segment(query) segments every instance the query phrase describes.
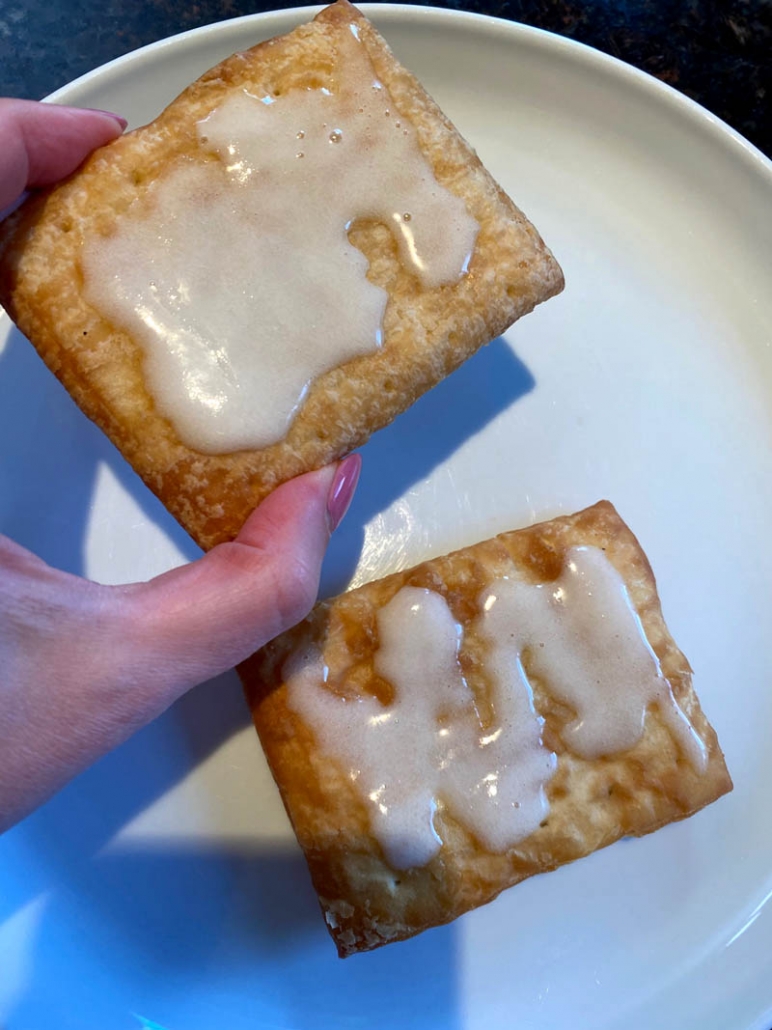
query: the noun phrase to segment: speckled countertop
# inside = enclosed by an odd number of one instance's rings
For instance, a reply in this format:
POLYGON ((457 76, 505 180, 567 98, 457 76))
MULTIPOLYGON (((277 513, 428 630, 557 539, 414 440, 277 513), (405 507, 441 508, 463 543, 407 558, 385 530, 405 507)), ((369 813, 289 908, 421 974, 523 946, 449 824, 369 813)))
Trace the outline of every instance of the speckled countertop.
MULTIPOLYGON (((447 0, 434 5, 474 11, 538 26, 593 46, 653 74, 706 106, 772 157, 772 0, 471 0, 447 0)), ((106 61, 154 41, 196 27, 232 17, 280 7, 301 6, 298 2, 239 0, 83 0, 0 0, 0 94, 39 98, 106 61)))

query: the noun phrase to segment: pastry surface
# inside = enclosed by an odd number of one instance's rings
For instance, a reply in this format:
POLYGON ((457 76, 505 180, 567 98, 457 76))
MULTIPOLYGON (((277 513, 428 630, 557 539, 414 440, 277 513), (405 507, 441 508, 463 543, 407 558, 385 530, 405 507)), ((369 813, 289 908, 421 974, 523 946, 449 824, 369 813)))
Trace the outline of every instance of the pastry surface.
POLYGON ((628 835, 642 835, 690 815, 732 788, 716 735, 699 706, 689 665, 665 626, 651 568, 635 537, 607 501, 585 511, 498 537, 366 585, 316 607, 304 622, 266 647, 239 669, 260 737, 312 875, 331 933, 342 956, 414 935, 493 899, 504 889, 532 875, 575 860, 628 835), (647 706, 641 739, 625 750, 587 758, 567 744, 573 713, 559 700, 547 677, 532 677, 534 708, 543 721, 543 745, 557 757, 554 771, 546 780, 547 815, 536 829, 511 847, 490 849, 460 812, 441 807, 434 819, 442 844, 424 864, 402 869, 390 860, 373 828, 373 808, 354 782, 343 751, 327 747, 290 697, 291 661, 315 648, 321 654, 326 671, 324 689, 345 705, 379 697, 388 710, 389 687, 377 673, 382 612, 406 586, 441 595, 464 634, 458 661, 476 695, 477 711, 486 710, 478 672, 486 660, 485 644, 475 630, 488 588, 506 577, 532 585, 557 583, 567 556, 578 547, 602 553, 623 582, 628 598, 675 702, 703 747, 702 765, 692 760, 662 703, 647 706))
POLYGON ((234 537, 255 505, 280 482, 341 457, 391 420, 477 350, 563 286, 562 272, 532 225, 495 184, 476 156, 419 84, 397 61, 371 24, 342 0, 296 31, 229 58, 194 83, 151 124, 130 133, 92 155, 75 175, 54 189, 35 195, 0 227, 0 301, 86 414, 105 431, 144 480, 203 548, 234 537), (142 346, 85 298, 83 254, 90 240, 108 238, 146 205, 154 187, 175 165, 213 160, 200 147, 196 127, 235 94, 280 96, 296 90, 333 89, 346 74, 343 40, 350 40, 353 26, 379 81, 387 88, 394 114, 409 122, 437 182, 461 200, 480 228, 466 274, 453 285, 427 286, 403 267, 393 232, 380 222, 360 220, 351 226, 348 239, 369 260, 368 280, 387 292, 381 349, 326 372, 313 381, 284 439, 269 446, 222 454, 202 453, 183 442, 169 419, 161 414, 148 387, 142 346))

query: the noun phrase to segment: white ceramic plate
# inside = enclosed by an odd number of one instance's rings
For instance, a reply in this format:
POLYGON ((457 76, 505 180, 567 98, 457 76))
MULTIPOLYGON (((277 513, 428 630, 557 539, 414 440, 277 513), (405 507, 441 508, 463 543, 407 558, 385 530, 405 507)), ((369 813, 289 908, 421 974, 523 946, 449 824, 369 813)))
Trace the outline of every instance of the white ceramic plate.
MULTIPOLYGON (((772 290, 772 169, 761 155, 706 112, 657 82, 597 53, 533 29, 446 11, 378 5, 371 12, 402 60, 414 69, 553 248, 566 271, 567 291, 524 320, 367 445, 360 493, 331 550, 325 581, 328 592, 503 530, 610 497, 638 534, 655 567, 669 626, 695 666, 697 688, 726 752, 736 791, 693 819, 522 885, 480 911, 412 941, 340 964, 327 937, 303 864, 251 728, 234 677, 202 687, 0 841, 0 1024, 7 1030, 166 1028, 170 1030, 333 1030, 356 1028, 686 1030, 766 1030, 772 1020, 772 691, 769 684, 772 629, 772 290)), ((0 333, 0 527, 60 566, 112 583, 147 577, 193 554, 192 547, 106 441, 81 415, 6 320, 0 333)), ((228 53, 290 28, 309 13, 296 11, 236 20, 157 44, 88 75, 56 95, 57 100, 123 111, 134 125, 149 119, 189 81, 228 53)))

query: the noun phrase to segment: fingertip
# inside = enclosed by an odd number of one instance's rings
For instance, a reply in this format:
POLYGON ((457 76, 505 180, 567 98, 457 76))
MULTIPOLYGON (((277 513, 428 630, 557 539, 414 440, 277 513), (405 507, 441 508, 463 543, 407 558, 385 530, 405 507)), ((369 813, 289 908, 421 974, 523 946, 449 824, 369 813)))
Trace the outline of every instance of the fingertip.
POLYGON ((59 150, 83 148, 87 153, 92 150, 111 142, 122 134, 128 124, 127 119, 117 113, 99 109, 75 107, 63 105, 40 103, 38 107, 39 124, 32 123, 37 135, 48 136, 48 144, 59 150))
POLYGON ((122 116, 114 112, 98 109, 86 108, 88 109, 75 109, 78 110, 83 110, 95 114, 106 117, 116 122, 120 128, 121 133, 128 127, 128 120, 122 116))
POLYGON ((317 470, 299 475, 281 484, 266 497, 248 518, 237 537, 237 541, 254 546, 259 546, 268 528, 274 529, 272 536, 280 537, 300 524, 306 534, 310 533, 315 537, 320 534, 329 535, 327 511, 327 501, 337 466, 331 465, 317 470))
POLYGON ((26 188, 50 185, 73 172, 92 150, 111 142, 123 132, 125 119, 110 112, 16 99, 2 98, 0 102, 0 208, 7 208, 26 188))
POLYGON ((253 536, 256 530, 262 535, 265 531, 266 524, 274 521, 285 526, 302 520, 310 530, 312 525, 325 532, 327 538, 336 530, 348 511, 358 483, 362 464, 361 456, 356 453, 321 468, 298 476, 283 483, 268 495, 246 522, 237 539, 246 543, 254 543, 253 536))

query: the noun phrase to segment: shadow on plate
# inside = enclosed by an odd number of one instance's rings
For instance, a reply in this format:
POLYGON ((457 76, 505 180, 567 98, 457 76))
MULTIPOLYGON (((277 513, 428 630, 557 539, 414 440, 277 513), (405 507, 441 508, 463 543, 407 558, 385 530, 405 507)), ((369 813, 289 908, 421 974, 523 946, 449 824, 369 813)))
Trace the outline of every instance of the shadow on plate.
POLYGON ((459 1025, 456 930, 446 926, 410 941, 341 962, 327 934, 302 856, 295 852, 260 853, 245 845, 224 841, 213 850, 174 842, 160 849, 109 853, 92 862, 67 891, 57 891, 45 908, 36 931, 29 980, 8 1021, 9 1030, 47 1030, 54 1025, 90 1030, 94 1027, 130 1027, 130 1012, 143 1027, 193 1030, 274 1028, 332 1030, 345 1026, 366 1026, 369 1030, 418 1029, 456 1030, 459 1025))
POLYGON ((81 576, 85 570, 85 544, 97 472, 101 464, 106 464, 149 521, 160 526, 183 556, 191 561, 202 552, 142 482, 103 433, 85 417, 20 332, 12 328, 0 359, 0 531, 34 552, 55 567, 81 576))
POLYGON ((346 518, 332 538, 323 573, 321 592, 323 596, 331 596, 345 589, 352 577, 362 550, 367 524, 411 488, 425 479, 457 450, 512 404, 532 390, 536 382, 527 367, 520 361, 503 338, 497 338, 420 399, 389 426, 374 435, 363 450, 363 469, 358 489, 346 518))
POLYGON ((0 865, 3 869, 0 924, 35 898, 42 898, 42 912, 29 939, 25 984, 6 1023, 8 1030, 44 1030, 65 1024, 75 1030, 132 1025, 127 1013, 137 1014, 138 1026, 175 1030, 210 1030, 214 1026, 237 1030, 271 1027, 330 1030, 349 1025, 388 1030, 394 1027, 453 1030, 460 1026, 457 992, 456 930, 444 927, 401 945, 341 962, 326 932, 305 863, 298 850, 266 850, 263 842, 221 839, 188 841, 169 838, 157 842, 110 841, 129 821, 250 720, 234 673, 192 690, 173 710, 108 756, 0 840, 0 865))
POLYGON ((252 723, 235 671, 201 685, 182 698, 167 712, 87 770, 23 822, 0 838, 0 868, 18 873, 13 880, 4 875, 0 892, 0 924, 33 898, 49 890, 68 893, 89 880, 91 869, 105 845, 125 826, 204 761, 231 736, 252 723))

